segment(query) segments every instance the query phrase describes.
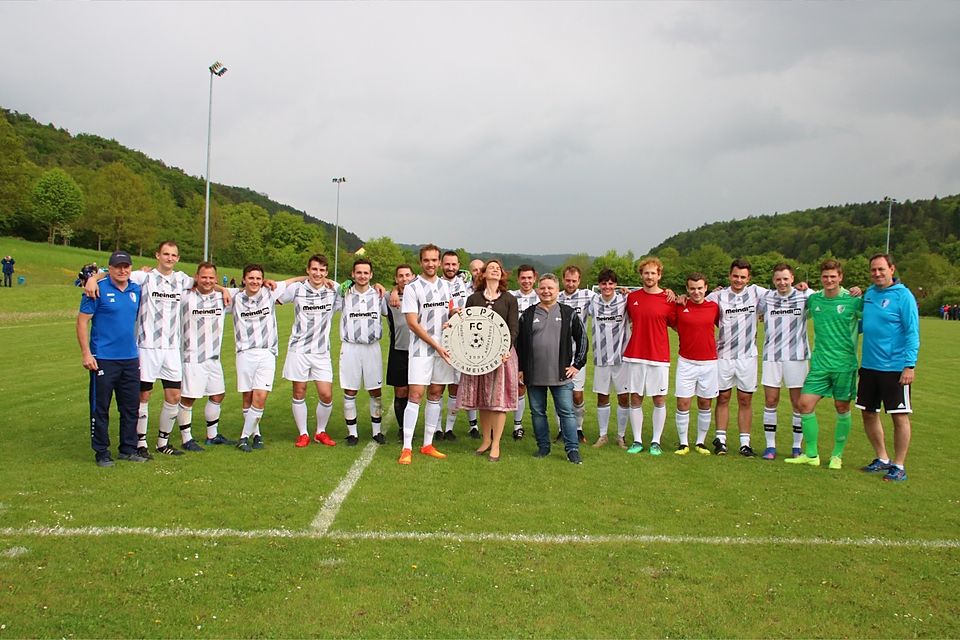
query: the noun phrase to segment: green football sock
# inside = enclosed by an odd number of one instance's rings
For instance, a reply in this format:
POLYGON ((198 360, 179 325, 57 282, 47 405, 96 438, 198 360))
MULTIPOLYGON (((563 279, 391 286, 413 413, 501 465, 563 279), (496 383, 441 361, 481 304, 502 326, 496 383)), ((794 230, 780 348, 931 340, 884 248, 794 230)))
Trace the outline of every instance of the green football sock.
POLYGON ((818 439, 819 427, 817 418, 815 414, 811 413, 801 415, 801 423, 805 447, 805 455, 810 458, 814 458, 818 457, 818 439))
POLYGON ((835 431, 835 443, 832 456, 841 457, 843 453, 848 436, 851 429, 852 421, 851 412, 837 415, 837 421, 835 431))

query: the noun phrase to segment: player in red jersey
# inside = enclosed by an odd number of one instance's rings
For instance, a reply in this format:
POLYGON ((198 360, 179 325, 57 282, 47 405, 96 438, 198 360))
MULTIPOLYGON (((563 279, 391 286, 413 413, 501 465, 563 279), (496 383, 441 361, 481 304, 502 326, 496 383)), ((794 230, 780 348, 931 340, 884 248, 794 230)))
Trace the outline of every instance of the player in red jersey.
POLYGON ((677 307, 672 296, 658 285, 662 274, 662 262, 656 258, 647 258, 638 265, 644 287, 628 295, 626 310, 631 323, 631 334, 623 356, 623 361, 629 364, 630 419, 634 440, 626 453, 635 454, 642 452, 642 402, 645 395, 653 396, 653 435, 649 453, 658 457, 662 452, 660 442, 666 418, 666 396, 668 385, 670 358, 668 327, 676 321, 677 307))
POLYGON ((715 328, 719 324, 720 312, 719 306, 714 302, 706 300, 707 288, 706 276, 696 272, 688 275, 686 283, 687 299, 685 306, 679 308, 674 326, 679 336, 679 354, 675 382, 675 392, 677 404, 676 421, 679 443, 676 454, 685 456, 690 450, 688 443, 689 411, 695 394, 698 408, 696 450, 699 454, 710 455, 710 450, 705 444, 710 425, 712 399, 719 395, 719 387, 715 328))

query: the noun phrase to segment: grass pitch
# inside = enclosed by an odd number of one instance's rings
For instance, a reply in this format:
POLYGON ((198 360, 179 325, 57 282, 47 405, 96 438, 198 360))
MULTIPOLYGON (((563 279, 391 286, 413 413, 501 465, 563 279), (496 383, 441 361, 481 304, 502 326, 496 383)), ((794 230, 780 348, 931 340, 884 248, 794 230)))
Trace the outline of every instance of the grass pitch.
MULTIPOLYGON (((908 482, 891 486, 855 470, 873 457, 856 416, 842 472, 730 457, 627 456, 615 446, 584 450, 584 466, 568 465, 559 449, 547 460, 535 460, 531 425, 525 420, 528 438, 518 443, 507 436, 498 465, 476 457, 461 413, 457 442, 439 445, 450 457, 440 462, 416 454, 412 467, 400 467, 390 391, 385 389, 384 418, 389 444, 371 451, 364 392, 359 403, 362 446, 294 449, 289 384, 278 377, 262 423, 267 449, 251 454, 211 447, 205 453, 97 469, 88 443, 87 374, 81 369, 73 322, 80 292, 68 284, 88 253, 0 239, 0 254, 13 253, 28 285, 0 290, 0 340, 7 365, 0 376, 4 420, 0 444, 0 637, 280 637, 284 636, 445 637, 604 637, 645 636, 960 637, 960 482, 953 470, 953 373, 960 363, 955 343, 960 324, 923 319, 908 482)), ((235 438, 240 428, 239 395, 232 392, 233 356, 228 339, 223 359, 229 382, 221 429, 235 438)), ((821 402, 823 454, 832 446, 832 408, 821 402)), ((779 449, 789 451, 789 409, 781 403, 779 449)), ((346 434, 337 396, 330 431, 337 440, 346 434)), ((586 433, 596 438, 595 400, 588 393, 586 433)), ((754 400, 754 445, 762 444, 760 398, 754 400)), ((290 308, 278 311, 282 346, 292 321, 290 308)), ((154 443, 160 396, 153 394, 149 442, 154 443)), ((669 401, 665 448, 674 444, 673 403, 669 401)), ((316 396, 308 395, 312 421, 316 396)))

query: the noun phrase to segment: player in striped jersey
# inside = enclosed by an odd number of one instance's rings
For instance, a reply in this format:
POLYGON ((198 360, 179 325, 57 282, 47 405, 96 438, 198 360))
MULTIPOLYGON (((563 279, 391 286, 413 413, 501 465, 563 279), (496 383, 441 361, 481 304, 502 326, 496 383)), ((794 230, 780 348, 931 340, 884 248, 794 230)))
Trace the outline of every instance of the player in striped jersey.
POLYGON ((862 317, 863 298, 854 296, 840 286, 843 279, 842 265, 837 261, 829 258, 820 265, 822 290, 810 296, 807 303, 805 316, 812 319, 815 339, 810 370, 803 385, 800 403, 803 436, 806 451, 801 455, 786 459, 787 463, 819 466, 818 440, 819 426, 815 411, 817 404, 822 397, 833 397, 836 413, 835 442, 828 468, 838 470, 842 468, 842 455, 851 427, 850 405, 855 395, 858 363, 857 354, 860 321, 862 317))
POLYGON ((716 455, 725 455, 727 451, 726 442, 730 405, 733 387, 737 386, 738 419, 740 454, 746 457, 756 456, 750 445, 750 437, 752 414, 752 398, 757 386, 757 360, 758 354, 756 343, 759 298, 768 290, 750 282, 752 265, 746 260, 738 259, 731 263, 728 287, 710 293, 706 299, 719 305, 721 314, 717 343, 718 353, 718 367, 720 391, 716 409, 716 436, 713 442, 716 455))
MULTIPOLYGON (((582 274, 580 268, 574 265, 570 265, 563 270, 563 288, 556 301, 573 308, 584 325, 590 313, 590 307, 596 294, 590 289, 580 289, 582 274)), ((573 397, 574 409, 577 425, 577 435, 580 442, 586 442, 583 426, 585 412, 584 403, 584 392, 586 373, 586 366, 577 373, 573 380, 573 397)), ((557 441, 561 440, 562 434, 558 432, 557 441)), ((559 425, 559 415, 557 419, 559 425)))
POLYGON ((231 290, 232 300, 228 307, 233 316, 236 359, 237 387, 242 396, 242 405, 244 420, 241 436, 236 447, 245 452, 263 448, 263 440, 259 427, 268 395, 272 389, 278 350, 278 333, 274 306, 292 284, 304 281, 306 276, 295 277, 276 284, 272 292, 265 284, 263 267, 258 264, 249 264, 244 267, 242 281, 244 286, 243 290, 231 290))
POLYGON ((806 300, 813 291, 794 288, 794 272, 790 264, 780 263, 775 266, 773 272, 774 289, 767 290, 759 299, 758 314, 764 325, 764 343, 761 381, 764 388, 765 399, 763 421, 766 444, 762 459, 773 460, 776 456, 777 410, 780 398, 781 385, 787 386, 793 411, 792 416, 793 437, 792 452, 794 457, 799 456, 802 437, 801 416, 799 403, 802 387, 808 371, 810 354, 806 323, 806 300))
POLYGON ((407 405, 408 391, 408 353, 410 338, 410 331, 401 307, 404 289, 415 278, 410 264, 400 264, 395 269, 395 288, 391 293, 391 303, 387 305, 384 313, 387 317, 390 336, 386 381, 394 390, 394 411, 398 426, 398 434, 401 444, 403 441, 403 433, 404 413, 407 405), (392 302, 396 294, 396 305, 392 302))
POLYGON ((628 365, 629 374, 628 387, 630 394, 630 419, 633 435, 633 442, 626 452, 630 454, 637 454, 643 451, 642 438, 642 402, 645 395, 651 396, 653 403, 652 421, 653 433, 650 448, 650 455, 658 456, 662 454, 661 440, 666 418, 666 396, 669 378, 670 352, 668 328, 676 322, 677 306, 672 296, 658 285, 662 275, 662 262, 656 258, 647 258, 638 265, 643 287, 627 296, 626 310, 631 326, 631 334, 623 353, 623 359, 628 365))
POLYGON ((626 297, 616 290, 618 278, 614 271, 605 268, 598 276, 600 294, 595 297, 587 312, 592 319, 593 354, 594 364, 593 390, 597 395, 597 417, 600 435, 593 446, 598 449, 608 443, 607 433, 610 414, 609 392, 612 387, 617 396, 617 443, 623 448, 627 448, 624 438, 629 415, 628 368, 623 362, 622 357, 627 335, 625 317, 626 297))
MULTIPOLYGON (((518 290, 509 291, 518 300, 518 313, 522 314, 526 309, 539 303, 539 299, 535 287, 538 275, 535 268, 526 264, 522 264, 517 268, 518 290)), ((526 404, 526 386, 520 381, 518 387, 518 403, 514 415, 514 421, 513 438, 518 441, 524 437, 524 430, 522 424, 522 420, 526 404)))
POLYGON ((426 390, 427 404, 425 410, 423 445, 420 450, 422 454, 441 459, 447 457, 433 446, 433 439, 440 417, 440 404, 443 388, 457 381, 456 372, 451 365, 449 355, 441 343, 443 326, 449 318, 451 310, 455 308, 453 296, 447 281, 437 276, 437 270, 440 264, 440 249, 434 245, 428 244, 420 248, 421 275, 405 287, 401 310, 405 315, 411 334, 408 365, 408 402, 405 410, 403 423, 404 441, 399 464, 410 464, 412 460, 412 441, 419 414, 419 404, 426 390))
MULTIPOLYGON (((461 309, 465 307, 467 298, 473 291, 473 279, 468 274, 460 269, 459 255, 455 252, 448 250, 441 256, 441 267, 442 277, 449 285, 455 308, 461 309)), ((441 440, 445 439, 456 440, 454 429, 458 409, 457 401, 458 383, 448 385, 448 396, 445 416, 440 424, 445 425, 445 429, 441 426, 435 435, 436 439, 441 440)), ((468 415, 470 430, 469 435, 475 439, 481 437, 477 426, 477 414, 476 410, 469 410, 468 415)), ((459 373, 457 373, 457 382, 459 382, 459 373)))
POLYGON ((386 312, 386 306, 381 293, 369 284, 373 275, 371 262, 365 258, 359 258, 354 261, 352 272, 353 284, 343 297, 340 327, 341 344, 340 359, 340 385, 344 394, 344 415, 348 429, 347 444, 352 447, 358 443, 356 397, 362 381, 369 394, 369 407, 372 426, 372 438, 379 444, 385 444, 385 438, 381 430, 381 388, 383 380, 383 367, 380 340, 382 332, 381 314, 386 312))
POLYGON ((195 278, 196 287, 183 293, 180 305, 182 342, 183 379, 177 419, 185 450, 203 451, 193 440, 191 431, 193 406, 197 398, 208 397, 204 412, 206 423, 206 445, 236 445, 235 441, 229 440, 219 433, 219 422, 222 401, 225 395, 225 382, 220 358, 226 306, 223 293, 217 290, 217 267, 209 262, 200 262, 195 278))
POLYGON ((700 454, 711 455, 705 443, 711 420, 711 402, 719 394, 715 329, 719 322, 720 310, 716 303, 706 300, 707 284, 706 278, 702 273, 694 272, 687 276, 686 287, 687 295, 686 304, 677 311, 674 327, 679 337, 679 351, 675 381, 676 409, 675 418, 679 441, 675 454, 686 455, 689 451, 688 439, 689 413, 693 396, 697 396, 697 435, 695 449, 700 454))
MULTIPOLYGON (((179 307, 182 293, 193 286, 193 280, 187 274, 173 269, 180 260, 178 244, 170 239, 160 243, 156 252, 157 266, 150 271, 132 271, 130 280, 141 287, 142 299, 137 318, 137 337, 140 365, 140 397, 137 427, 138 439, 138 455, 150 459, 146 436, 147 432, 149 400, 154 383, 160 378, 164 393, 164 400, 158 423, 157 452, 167 455, 181 455, 182 451, 169 445, 169 436, 173 429, 177 418, 182 378, 182 366, 180 348, 181 339, 179 307)), ((97 283, 105 274, 89 279, 84 287, 87 296, 93 298, 98 294, 97 283)))
POLYGON ((342 298, 327 278, 328 268, 327 258, 322 255, 314 255, 309 258, 306 271, 307 277, 289 287, 279 298, 280 303, 294 303, 294 319, 283 369, 282 376, 292 382, 292 411, 299 434, 294 445, 298 447, 307 447, 310 441, 307 431, 307 409, 305 399, 309 381, 314 381, 318 394, 318 404, 316 408, 316 428, 314 440, 327 446, 337 445, 326 432, 332 409, 332 388, 333 376, 329 336, 335 312, 341 308, 342 298))

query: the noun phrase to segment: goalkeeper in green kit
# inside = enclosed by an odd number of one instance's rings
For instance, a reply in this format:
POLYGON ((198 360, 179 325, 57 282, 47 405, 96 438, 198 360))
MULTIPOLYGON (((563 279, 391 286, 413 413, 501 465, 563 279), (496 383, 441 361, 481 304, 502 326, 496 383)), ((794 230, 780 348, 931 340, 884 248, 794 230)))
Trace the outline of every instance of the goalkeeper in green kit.
POLYGON ((851 427, 850 405, 856 394, 856 382, 858 365, 857 352, 860 320, 862 316, 863 298, 853 296, 840 286, 843 279, 842 265, 837 261, 829 258, 820 265, 822 290, 808 297, 806 308, 807 317, 813 320, 815 341, 809 372, 804 382, 799 403, 805 448, 804 455, 784 460, 789 464, 820 465, 818 446, 819 426, 815 411, 818 401, 824 397, 833 397, 837 414, 834 445, 829 464, 830 469, 841 469, 843 452, 851 427))

